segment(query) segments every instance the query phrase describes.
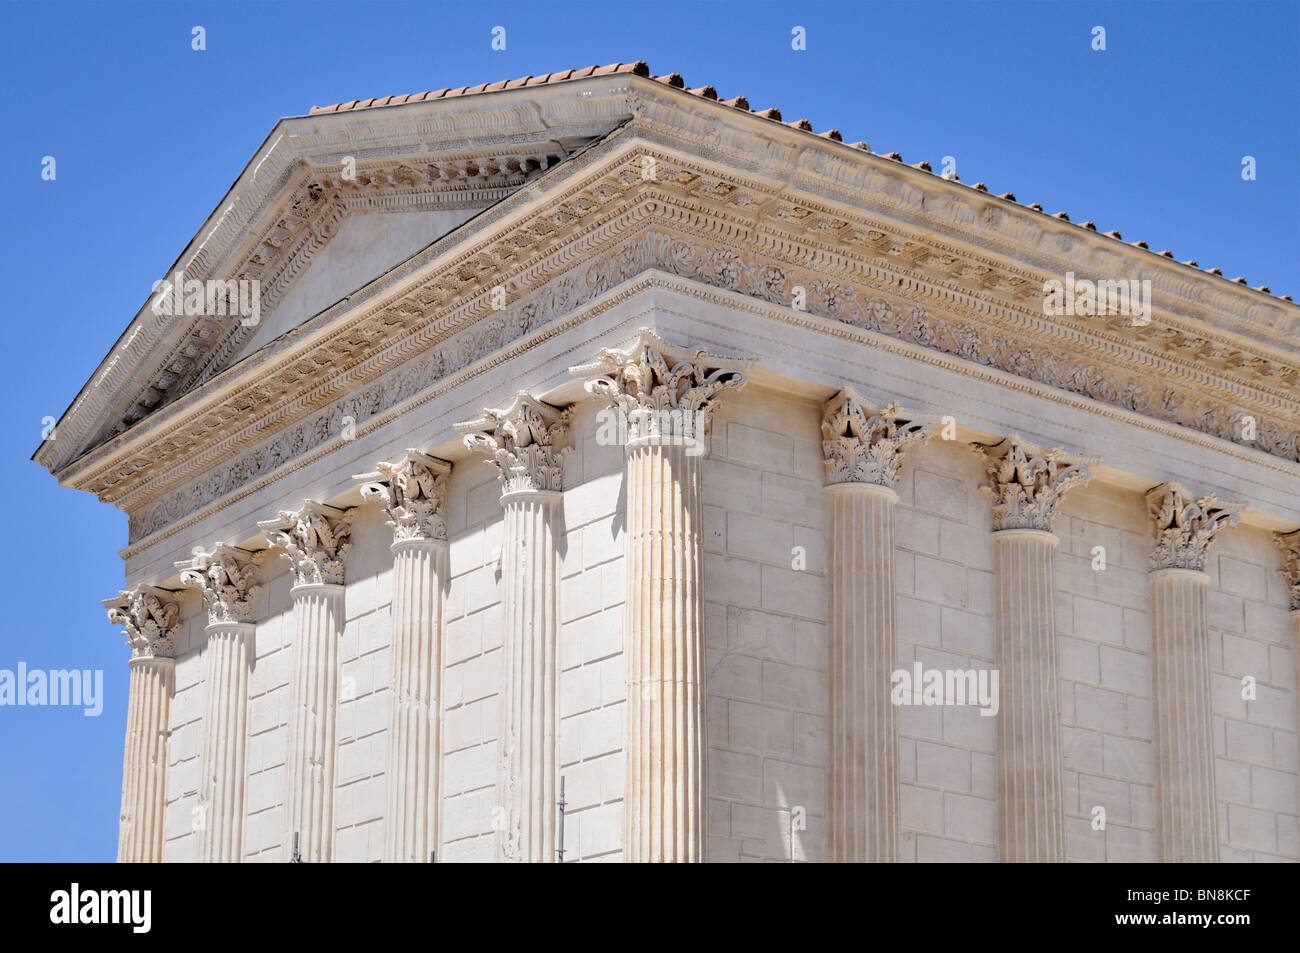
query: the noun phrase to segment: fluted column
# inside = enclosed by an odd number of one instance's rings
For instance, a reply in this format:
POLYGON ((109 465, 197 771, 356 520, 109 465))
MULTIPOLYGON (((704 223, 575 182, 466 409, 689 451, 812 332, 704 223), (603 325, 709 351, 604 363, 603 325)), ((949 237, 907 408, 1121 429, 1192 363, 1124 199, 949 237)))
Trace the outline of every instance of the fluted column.
MULTIPOLYGON (((1279 574, 1287 586, 1293 642, 1293 659, 1295 679, 1293 683, 1297 692, 1300 693, 1300 530, 1287 534, 1275 533, 1274 538, 1283 555, 1284 568, 1279 574)), ((1300 703, 1297 707, 1297 755, 1300 756, 1300 703)))
POLYGON ((1146 496, 1155 542, 1149 563, 1150 617, 1152 641, 1154 736, 1156 768, 1156 838, 1161 862, 1216 862, 1219 857, 1208 626, 1206 604, 1210 578, 1204 570, 1210 544, 1221 529, 1239 521, 1238 507, 1224 504, 1211 496, 1195 498, 1179 484, 1169 483, 1154 487, 1146 496))
POLYGON ((482 418, 459 426, 469 450, 489 454, 500 475, 504 516, 502 551, 503 654, 501 735, 497 795, 501 809, 497 843, 497 860, 509 862, 550 862, 556 860, 556 824, 558 627, 559 558, 555 537, 555 514, 562 500, 564 447, 569 414, 520 393, 506 409, 486 411, 482 418))
POLYGON ((448 575, 448 538, 445 510, 450 463, 411 449, 398 464, 381 463, 377 472, 355 478, 363 482, 362 497, 382 504, 393 532, 392 664, 390 676, 391 698, 387 761, 384 863, 427 862, 439 846, 439 823, 441 746, 440 678, 442 661, 443 591, 448 575))
POLYGON ((981 489, 991 498, 995 572, 995 639, 999 677, 998 751, 997 760, 1000 861, 1009 862, 1062 862, 1065 856, 1058 691, 1058 657, 1054 626, 1054 595, 1053 554, 1060 539, 1052 532, 1055 513, 1065 492, 1091 479, 1085 461, 1058 448, 1043 450, 1013 434, 994 446, 976 446, 984 458, 989 482, 981 489))
POLYGON ((898 496, 894 489, 905 450, 930 438, 931 428, 904 415, 896 403, 879 409, 847 386, 826 404, 822 424, 827 518, 830 652, 828 669, 829 697, 830 769, 828 852, 833 862, 895 862, 898 848, 898 752, 896 708, 891 701, 891 677, 895 668, 896 636, 894 514, 898 496))
POLYGON ((625 650, 628 664, 627 767, 623 838, 624 859, 630 862, 691 862, 703 860, 704 798, 702 701, 703 661, 701 535, 702 508, 699 466, 712 410, 721 391, 742 387, 746 379, 739 369, 754 362, 719 358, 674 347, 643 328, 630 350, 604 350, 596 363, 572 371, 586 380, 587 392, 616 404, 626 431, 626 579, 625 650))
POLYGON ((183 585, 200 589, 208 608, 204 719, 199 798, 203 821, 200 839, 200 857, 203 862, 240 862, 243 858, 248 717, 248 685, 255 627, 251 621, 252 601, 259 587, 255 585, 256 567, 247 551, 220 544, 210 553, 198 553, 192 561, 177 564, 183 585))
POLYGON ((290 591, 294 603, 295 633, 291 695, 284 842, 286 860, 291 855, 294 832, 300 834, 300 855, 304 862, 329 862, 332 856, 339 669, 339 646, 344 626, 344 559, 350 546, 350 516, 343 510, 309 501, 297 512, 283 511, 273 520, 259 522, 271 547, 282 549, 293 565, 295 584, 290 591))
POLYGON ((118 856, 118 862, 162 862, 164 838, 170 705, 174 690, 174 660, 179 608, 169 592, 147 586, 138 586, 104 602, 110 622, 121 625, 133 654, 128 666, 130 671, 118 856))

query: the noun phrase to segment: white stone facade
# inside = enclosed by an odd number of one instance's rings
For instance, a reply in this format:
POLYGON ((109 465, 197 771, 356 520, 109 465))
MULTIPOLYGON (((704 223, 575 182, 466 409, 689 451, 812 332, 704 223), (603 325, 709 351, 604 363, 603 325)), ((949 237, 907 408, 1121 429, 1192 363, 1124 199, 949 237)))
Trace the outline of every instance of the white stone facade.
POLYGON ((1296 394, 1300 308, 964 186, 698 96, 630 69, 447 103, 434 101, 289 119, 301 135, 269 140, 184 258, 193 274, 253 274, 265 283, 263 326, 142 314, 36 457, 67 484, 95 492, 132 515, 123 593, 105 604, 134 647, 119 860, 289 861, 349 862, 556 861, 558 778, 565 777, 564 861, 1297 861, 1297 678, 1300 661, 1300 400, 1296 394), (1099 275, 1151 278, 1157 291, 1151 327, 1042 316, 1042 280, 1085 265, 1099 275), (914 668, 999 675, 996 715, 976 704, 899 703, 895 676, 914 668), (338 178, 344 148, 365 172, 358 183, 338 178), (157 378, 143 403, 126 381, 157 378), (1245 414, 1256 436, 1233 438, 1245 414))

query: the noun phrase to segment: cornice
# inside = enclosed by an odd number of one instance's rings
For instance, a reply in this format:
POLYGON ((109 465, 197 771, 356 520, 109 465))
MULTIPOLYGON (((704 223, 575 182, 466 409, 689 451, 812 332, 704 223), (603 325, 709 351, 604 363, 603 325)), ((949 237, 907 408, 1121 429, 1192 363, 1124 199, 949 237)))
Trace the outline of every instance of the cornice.
MULTIPOLYGON (((302 268, 356 198, 324 191, 342 156, 351 154, 364 169, 359 183, 428 192, 430 184, 479 168, 510 172, 510 155, 550 144, 564 152, 634 116, 639 135, 660 139, 771 182, 854 217, 871 208, 887 216, 894 228, 927 232, 932 243, 947 237, 970 253, 981 248, 1055 276, 1086 263, 1094 273, 1150 277, 1161 301, 1164 342, 1225 365, 1293 358, 1300 327, 1300 308, 1258 291, 919 169, 628 74, 613 74, 547 87, 497 91, 474 99, 472 111, 456 101, 428 101, 394 108, 293 118, 278 124, 198 236, 167 273, 181 266, 190 277, 232 277, 260 269, 271 276, 273 298, 302 268), (455 147, 435 174, 420 170, 423 157, 455 147), (1238 347, 1244 337, 1277 353, 1243 356, 1238 347), (320 213, 317 227, 297 214, 306 196, 320 213)), ((241 328, 163 328, 145 307, 58 424, 61 442, 43 444, 34 457, 56 473, 94 444, 87 427, 101 425, 109 402, 121 399, 131 379, 150 381, 123 418, 131 422, 217 372, 243 339, 241 328)), ((438 198, 494 200, 518 182, 438 198)), ((989 264, 976 256, 966 276, 979 279, 989 264)), ((376 204, 421 201, 395 192, 376 204)))
POLYGON ((853 216, 867 210, 882 213, 895 225, 932 233, 936 228, 968 248, 983 247, 1052 274, 1079 269, 1081 258, 1100 272, 1152 278, 1167 311, 1190 318, 1293 351, 1300 336, 1300 306, 1118 239, 900 162, 767 120, 690 101, 694 109, 679 109, 689 94, 651 89, 637 111, 639 127, 647 139, 725 162, 732 169, 765 179, 803 197, 805 203, 826 203, 820 210, 853 216), (762 144, 753 140, 761 128, 762 144))
MULTIPOLYGON (((788 304, 792 285, 806 284, 810 311, 1102 400, 1228 438, 1240 412, 1258 414, 1259 447, 1294 460, 1299 413, 1295 394, 1251 370, 1214 372, 1200 360, 1154 346, 1151 339, 1041 315, 1041 287, 1027 268, 969 280, 969 264, 950 249, 883 232, 868 221, 843 220, 829 228, 792 198, 763 192, 756 184, 667 153, 658 155, 666 181, 645 182, 639 173, 645 148, 627 126, 552 182, 544 203, 536 185, 497 204, 472 233, 454 234, 156 415, 121 447, 88 457, 73 484, 96 491, 137 516, 173 486, 301 422, 343 392, 352 392, 435 346, 444 371, 458 369, 529 330, 542 312, 550 317, 596 296, 642 269, 660 269, 779 304, 788 304), (501 283, 517 302, 504 312, 493 312, 486 296, 501 283), (1172 382, 1162 390, 1150 380, 1155 369, 1172 382), (945 266, 945 274, 933 274, 931 258, 945 266), (122 452, 125 446, 150 448, 148 453, 122 452)), ((352 396, 358 422, 380 411, 387 397, 352 396)), ((239 488, 246 479, 207 480, 217 494, 239 488)), ((173 503, 163 508, 174 519, 191 510, 173 503)), ((302 440, 283 460, 321 443, 302 440)), ((1156 333, 1168 327, 1159 308, 1151 324, 1156 333)))

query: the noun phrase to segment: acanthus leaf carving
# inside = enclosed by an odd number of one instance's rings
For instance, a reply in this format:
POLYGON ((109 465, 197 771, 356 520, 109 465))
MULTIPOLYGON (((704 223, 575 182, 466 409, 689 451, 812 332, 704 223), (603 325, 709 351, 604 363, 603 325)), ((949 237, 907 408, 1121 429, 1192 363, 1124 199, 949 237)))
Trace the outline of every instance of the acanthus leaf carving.
POLYGON ((687 350, 668 343, 647 328, 641 328, 635 342, 627 349, 603 348, 594 363, 571 368, 569 373, 584 380, 585 391, 616 406, 626 421, 628 440, 652 443, 700 445, 708 433, 713 412, 720 394, 729 389, 740 389, 747 383, 743 369, 757 365, 756 360, 709 355, 706 349, 687 350))
POLYGON ((1290 533, 1274 533, 1274 539, 1283 555, 1283 569, 1278 573, 1288 587, 1290 610, 1300 612, 1300 529, 1290 533))
POLYGON ((265 533, 270 547, 280 549, 293 565, 296 585, 320 584, 341 585, 345 582, 344 559, 351 546, 351 514, 347 511, 313 501, 306 501, 298 511, 280 511, 275 519, 257 522, 265 533))
POLYGON ((469 451, 488 455, 488 462, 498 468, 503 494, 524 491, 561 491, 563 487, 563 464, 572 448, 564 446, 572 411, 568 408, 561 410, 537 400, 525 392, 519 392, 507 407, 497 410, 487 409, 479 419, 455 425, 464 436, 464 443, 469 451))
POLYGON ((252 621, 252 601, 260 589, 256 582, 257 567, 252 554, 239 548, 218 543, 211 552, 197 552, 192 560, 175 564, 180 571, 181 585, 200 590, 208 609, 209 624, 230 623, 246 623, 252 621))
POLYGON ((1189 491, 1178 483, 1166 483, 1153 488, 1145 495, 1155 543, 1149 562, 1150 570, 1181 569, 1204 571, 1210 545, 1220 530, 1240 521, 1240 505, 1222 502, 1212 495, 1193 497, 1189 491))
POLYGON ((1028 529, 1052 532, 1054 518, 1064 494, 1073 487, 1085 485, 1092 478, 1087 463, 1094 462, 1066 452, 1063 448, 1042 449, 1013 433, 995 445, 976 445, 974 449, 984 458, 989 482, 980 490, 992 499, 993 531, 1028 529))
POLYGON ((915 420, 915 415, 904 413, 896 402, 879 408, 847 385, 825 405, 822 423, 824 466, 827 485, 847 483, 865 483, 888 487, 898 482, 903 454, 910 448, 931 439, 932 431, 928 425, 915 420))
POLYGON ((132 589, 120 591, 118 596, 103 602, 110 622, 122 626, 127 645, 132 648, 132 659, 149 658, 171 659, 175 657, 176 641, 180 628, 178 621, 179 607, 172 592, 147 585, 138 585, 132 589))
POLYGON ((385 510, 395 541, 416 540, 444 540, 448 539, 445 509, 448 479, 453 465, 448 462, 411 448, 398 463, 379 462, 376 472, 353 477, 362 484, 361 495, 364 500, 379 503, 385 510))

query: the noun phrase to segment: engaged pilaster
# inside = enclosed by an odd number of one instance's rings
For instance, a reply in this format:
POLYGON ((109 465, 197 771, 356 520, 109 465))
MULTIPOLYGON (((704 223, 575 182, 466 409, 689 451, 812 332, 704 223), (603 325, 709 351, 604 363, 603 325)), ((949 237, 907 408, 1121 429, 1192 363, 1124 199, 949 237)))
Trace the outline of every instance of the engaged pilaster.
POLYGON ((363 499, 382 504, 393 532, 393 555, 391 707, 388 741, 384 862, 427 862, 439 845, 439 769, 441 764, 439 695, 443 616, 443 588, 448 574, 448 540, 445 507, 451 464, 416 450, 411 450, 396 464, 380 463, 376 472, 358 476, 363 499))
POLYGON ((179 607, 168 591, 141 585, 103 602, 110 622, 121 626, 131 650, 129 692, 118 853, 118 862, 161 862, 164 843, 167 753, 170 705, 174 689, 175 640, 179 632, 179 607))
POLYGON ((563 447, 570 414, 519 393, 506 409, 486 411, 481 419, 457 425, 469 450, 488 454, 499 472, 504 516, 502 555, 503 648, 501 746, 498 780, 502 824, 498 830, 497 858, 509 862, 550 862, 556 859, 555 826, 557 758, 558 587, 559 557, 556 546, 554 516, 562 498, 563 462, 571 448, 563 447))
POLYGON ((892 403, 881 410, 847 386, 825 405, 822 424, 827 517, 830 651, 829 666, 830 757, 829 856, 835 862, 896 862, 898 833, 898 789, 897 716, 889 692, 895 664, 896 607, 895 596, 894 512, 898 497, 895 490, 904 451, 931 438, 931 429, 892 403))
POLYGON ((1054 517, 1065 492, 1090 480, 1087 461, 1056 448, 1044 450, 1013 434, 995 445, 975 447, 985 459, 989 483, 981 488, 992 500, 992 523, 995 557, 995 631, 1001 695, 998 722, 998 795, 1000 859, 1005 862, 1062 862, 1065 858, 1058 696, 1058 668, 1054 621, 1053 554, 1060 540, 1053 532, 1054 517))
POLYGON ((595 363, 571 371, 586 380, 586 391, 615 405, 626 430, 627 594, 625 633, 628 665, 627 766, 623 844, 626 861, 689 862, 702 860, 704 815, 702 708, 703 654, 701 540, 702 501, 698 463, 716 401, 724 391, 744 386, 742 369, 755 363, 676 348, 643 328, 630 350, 605 349, 595 363))
POLYGON ((258 590, 252 553, 219 543, 210 553, 198 553, 193 560, 177 564, 182 585, 200 590, 208 609, 203 740, 199 797, 203 820, 199 854, 204 862, 239 862, 243 859, 249 667, 253 651, 252 601, 258 590))
MULTIPOLYGON (((1293 659, 1295 674, 1294 684, 1300 691, 1300 530, 1287 534, 1275 533, 1274 538, 1282 553, 1284 568, 1279 574, 1287 585, 1293 641, 1293 659)), ((1300 706, 1297 706, 1297 754, 1300 755, 1300 706)))
POLYGON ((1206 605, 1209 576, 1204 570, 1210 544, 1221 529, 1239 521, 1238 508, 1222 503, 1212 496, 1196 498, 1176 482, 1154 487, 1146 496, 1155 542, 1149 565, 1153 675, 1154 743, 1157 773, 1156 837, 1161 862, 1217 862, 1218 840, 1211 688, 1206 605))
POLYGON ((296 630, 289 722, 288 792, 285 816, 285 857, 291 854, 293 833, 300 834, 300 855, 307 862, 329 862, 332 856, 339 664, 339 644, 344 626, 344 559, 350 547, 351 518, 345 511, 309 500, 297 511, 281 511, 276 519, 258 522, 271 547, 282 549, 293 565, 295 584, 290 591, 293 600, 296 630))

